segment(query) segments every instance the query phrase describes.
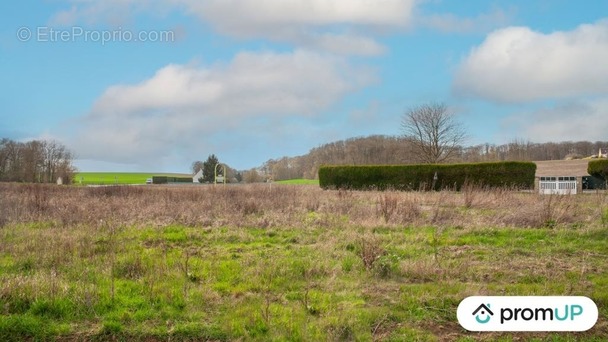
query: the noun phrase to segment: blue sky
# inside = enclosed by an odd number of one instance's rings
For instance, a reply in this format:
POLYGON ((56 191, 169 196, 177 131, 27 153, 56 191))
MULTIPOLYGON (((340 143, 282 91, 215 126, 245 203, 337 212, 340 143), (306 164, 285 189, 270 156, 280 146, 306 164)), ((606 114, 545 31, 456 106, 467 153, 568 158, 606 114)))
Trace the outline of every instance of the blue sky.
POLYGON ((400 135, 400 117, 407 108, 429 102, 445 102, 468 130, 468 144, 508 142, 519 138, 535 142, 608 139, 608 1, 531 1, 365 0, 29 0, 1 3, 0 12, 0 136, 16 140, 55 139, 67 145, 77 155, 76 166, 83 171, 187 171, 193 160, 203 160, 212 152, 233 168, 244 169, 258 166, 268 159, 305 154, 308 150, 330 141, 375 134, 400 135))

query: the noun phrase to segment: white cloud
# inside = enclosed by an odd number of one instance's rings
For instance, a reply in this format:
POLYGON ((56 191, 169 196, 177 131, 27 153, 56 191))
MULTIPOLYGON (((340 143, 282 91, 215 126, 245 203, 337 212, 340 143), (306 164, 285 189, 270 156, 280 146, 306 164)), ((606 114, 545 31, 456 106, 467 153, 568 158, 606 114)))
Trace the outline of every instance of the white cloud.
POLYGON ((254 32, 268 32, 274 28, 294 26, 298 27, 315 26, 319 27, 340 24, 347 24, 386 27, 387 26, 402 26, 408 24, 415 0, 263 0, 175 0, 186 5, 189 10, 209 22, 222 31, 229 33, 248 36, 254 32))
POLYGON ((608 132, 608 99, 597 99, 595 100, 564 103, 551 108, 545 108, 530 112, 518 113, 507 118, 503 123, 504 132, 511 138, 515 136, 538 142, 577 141, 606 141, 606 132, 608 132))
POLYGON ((299 48, 312 49, 346 55, 379 55, 385 50, 374 38, 382 31, 398 29, 409 26, 416 0, 110 0, 106 1, 90 0, 69 0, 72 4, 72 8, 57 13, 51 20, 51 24, 66 25, 73 25, 81 21, 91 24, 108 23, 112 25, 121 25, 129 20, 129 16, 139 12, 164 13, 177 9, 197 17, 221 34, 244 39, 267 39, 272 41, 291 44, 299 48))
POLYGON ((522 102, 543 99, 564 98, 578 96, 604 94, 608 94, 608 64, 602 62, 608 60, 608 21, 601 21, 594 24, 582 25, 572 31, 545 34, 533 31, 526 27, 511 27, 499 30, 489 34, 483 43, 472 50, 457 70, 453 86, 454 91, 458 94, 479 97, 502 102, 522 102))
POLYGON ((292 53, 241 53, 228 63, 220 63, 204 67, 193 65, 169 65, 157 71, 153 77, 135 85, 118 85, 108 88, 94 104, 89 115, 79 123, 80 134, 72 144, 80 158, 102 160, 112 162, 142 162, 153 160, 155 164, 162 163, 163 158, 173 158, 177 151, 191 157, 200 154, 200 149, 218 147, 218 136, 246 145, 248 139, 262 132, 268 141, 272 141, 274 136, 280 136, 281 125, 293 124, 293 120, 312 123, 315 118, 350 93, 376 81, 374 72, 368 69, 354 66, 342 59, 312 52, 298 50, 292 53), (268 132, 268 127, 273 127, 276 133, 268 132))
POLYGON ((281 34, 276 35, 275 39, 286 41, 293 41, 299 46, 303 46, 309 49, 320 51, 325 51, 341 55, 354 55, 369 56, 380 55, 385 51, 385 47, 380 44, 375 40, 371 38, 359 35, 353 34, 314 33, 310 32, 294 32, 291 34, 286 34, 284 30, 281 34))
POLYGON ((402 28, 410 24, 415 0, 235 0, 177 0, 184 4, 189 11, 201 18, 221 33, 242 38, 262 38, 294 44, 298 46, 345 54, 370 55, 380 54, 384 49, 368 35, 373 30, 402 28))
POLYGON ((135 113, 143 111, 166 109, 188 110, 213 105, 215 110, 235 116, 243 116, 269 112, 292 113, 310 113, 327 106, 343 94, 363 84, 367 84, 371 78, 369 70, 355 70, 342 59, 316 53, 299 50, 293 53, 284 54, 270 53, 239 53, 229 64, 217 64, 207 68, 184 65, 169 65, 161 69, 151 78, 137 85, 120 85, 109 88, 95 104, 92 115, 124 112, 135 113))
POLYGON ((163 13, 171 8, 170 3, 173 1, 154 0, 69 0, 72 4, 69 10, 63 10, 55 14, 50 20, 50 25, 56 25, 67 26, 74 25, 83 21, 87 24, 97 24, 102 23, 117 26, 122 25, 128 22, 133 14, 141 12, 163 13))

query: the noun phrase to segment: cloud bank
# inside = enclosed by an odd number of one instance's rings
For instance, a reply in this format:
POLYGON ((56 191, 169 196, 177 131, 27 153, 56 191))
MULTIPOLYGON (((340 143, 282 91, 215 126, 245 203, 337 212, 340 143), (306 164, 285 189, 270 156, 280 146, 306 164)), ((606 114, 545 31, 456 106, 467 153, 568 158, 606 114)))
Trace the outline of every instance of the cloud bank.
MULTIPOLYGON (((282 131, 292 130, 293 119, 310 124, 335 103, 352 92, 375 82, 375 74, 372 70, 353 65, 340 58, 302 50, 289 53, 240 53, 229 62, 205 66, 171 64, 160 69, 150 78, 138 84, 111 86, 97 99, 88 115, 80 121, 78 129, 80 133, 73 143, 80 158, 101 160, 111 162, 142 162, 172 157, 171 153, 178 150, 185 155, 197 155, 206 148, 213 149, 228 137, 246 142, 248 138, 272 144, 277 135, 282 131), (260 127, 266 127, 263 135, 259 137, 260 127)), ((244 150, 248 143, 241 143, 244 150)))
POLYGON ((173 10, 179 10, 199 18, 205 23, 221 34, 243 39, 266 39, 299 47, 346 55, 377 55, 384 52, 384 48, 374 37, 381 32, 398 29, 408 26, 412 20, 412 13, 416 4, 416 0, 227 0, 110 0, 106 1, 80 0, 73 1, 70 9, 59 12, 51 20, 52 24, 71 25, 80 21, 91 23, 102 22, 118 25, 129 20, 127 15, 140 12, 167 13, 173 10))
POLYGON ((515 103, 547 99, 556 99, 590 95, 608 95, 608 64, 602 62, 608 60, 608 21, 604 20, 593 24, 585 24, 571 31, 562 31, 546 34, 534 31, 526 27, 511 27, 499 30, 489 34, 483 43, 473 49, 458 68, 452 87, 457 94, 500 102, 515 103))

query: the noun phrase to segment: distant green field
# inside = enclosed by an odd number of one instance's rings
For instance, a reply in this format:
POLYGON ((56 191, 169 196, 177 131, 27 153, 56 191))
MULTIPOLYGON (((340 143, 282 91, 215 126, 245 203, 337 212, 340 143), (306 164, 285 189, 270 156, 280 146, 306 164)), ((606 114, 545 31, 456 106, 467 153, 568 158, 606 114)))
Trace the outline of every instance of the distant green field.
POLYGON ((170 176, 189 177, 189 174, 161 173, 130 173, 108 172, 80 172, 75 175, 74 184, 91 185, 125 184, 145 184, 147 179, 156 176, 170 176))
POLYGON ((282 184, 301 185, 319 185, 319 180, 301 179, 293 179, 289 180, 285 180, 275 182, 278 184, 282 184))

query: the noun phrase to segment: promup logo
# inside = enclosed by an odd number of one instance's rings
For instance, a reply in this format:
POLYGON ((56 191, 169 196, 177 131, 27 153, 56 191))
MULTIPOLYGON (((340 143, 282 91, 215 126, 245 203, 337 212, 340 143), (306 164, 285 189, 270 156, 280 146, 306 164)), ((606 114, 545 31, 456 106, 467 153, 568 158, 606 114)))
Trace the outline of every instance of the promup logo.
POLYGON ((479 296, 465 298, 458 307, 457 315, 460 325, 470 331, 586 331, 594 326, 598 318, 598 310, 596 305, 590 298, 579 296, 548 296, 544 297, 538 296, 515 296, 511 297, 505 296, 501 297, 495 296, 483 297, 479 296))
POLYGON ((494 314, 490 309, 490 304, 481 304, 473 313, 477 322, 483 324, 488 323, 490 320, 491 316, 495 315, 494 314), (481 317, 485 316, 485 318, 480 318, 481 315, 481 317))

